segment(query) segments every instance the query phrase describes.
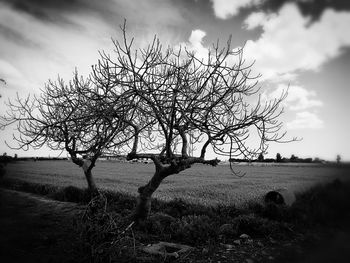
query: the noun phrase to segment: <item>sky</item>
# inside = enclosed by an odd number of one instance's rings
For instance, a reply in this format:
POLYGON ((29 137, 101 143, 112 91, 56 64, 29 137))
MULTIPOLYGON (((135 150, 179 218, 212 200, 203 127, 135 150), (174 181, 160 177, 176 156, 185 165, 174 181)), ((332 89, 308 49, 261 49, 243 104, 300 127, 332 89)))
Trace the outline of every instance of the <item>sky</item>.
MULTIPOLYGON (((277 151, 284 157, 289 157, 293 154, 305 158, 309 157, 335 160, 338 154, 345 160, 350 161, 349 133, 350 127, 350 87, 350 36, 348 28, 350 24, 350 1, 314 0, 141 0, 106 0, 102 1, 86 0, 0 0, 0 79, 6 80, 0 82, 0 113, 4 114, 6 110, 5 102, 16 97, 17 92, 21 97, 31 94, 39 94, 45 83, 50 79, 56 79, 59 74, 64 79, 69 80, 76 67, 81 75, 88 75, 92 65, 96 63, 99 56, 99 50, 111 53, 113 48, 111 39, 120 39, 121 34, 118 27, 127 19, 127 35, 135 38, 135 47, 145 47, 156 34, 164 45, 186 45, 199 54, 207 51, 210 46, 218 40, 224 44, 232 36, 231 48, 244 47, 244 58, 248 61, 255 62, 253 71, 261 74, 259 85, 264 98, 271 99, 276 97, 285 89, 289 87, 289 94, 283 104, 285 111, 281 118, 288 133, 287 138, 297 137, 303 140, 286 144, 270 144, 267 157, 275 158, 277 151)), ((12 137, 14 126, 0 131, 0 153, 22 156, 55 156, 59 154, 44 148, 39 150, 19 151, 8 148, 5 142, 15 147, 12 137)))

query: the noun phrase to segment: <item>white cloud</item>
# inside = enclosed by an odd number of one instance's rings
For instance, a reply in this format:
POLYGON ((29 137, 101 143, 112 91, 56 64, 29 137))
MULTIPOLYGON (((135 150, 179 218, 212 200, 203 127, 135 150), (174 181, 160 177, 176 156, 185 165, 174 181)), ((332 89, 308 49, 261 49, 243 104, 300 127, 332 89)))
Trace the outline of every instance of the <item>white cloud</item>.
POLYGON ((244 23, 244 27, 249 30, 253 29, 257 27, 263 23, 266 19, 266 14, 262 12, 257 12, 253 13, 247 17, 244 23))
POLYGON ((211 0, 211 1, 213 5, 214 12, 217 17, 221 19, 226 19, 236 15, 239 13, 240 8, 247 7, 259 4, 263 0, 211 0))
POLYGON ((308 70, 317 71, 327 61, 340 55, 342 47, 350 46, 350 34, 346 34, 350 23, 350 12, 339 12, 329 9, 324 12, 319 21, 310 24, 310 18, 304 17, 295 4, 287 4, 276 14, 265 14, 260 12, 251 14, 245 21, 245 28, 252 29, 261 26, 263 31, 259 39, 255 41, 249 40, 246 44, 245 49, 246 59, 253 61, 257 60, 253 68, 263 74, 262 80, 282 80, 294 78, 298 72, 308 70))
POLYGON ((10 63, 9 62, 2 59, 0 59, 0 71, 2 75, 0 78, 4 78, 4 76, 8 77, 9 78, 18 78, 22 76, 22 74, 10 63))
POLYGON ((203 45, 203 40, 207 33, 199 29, 191 30, 191 34, 187 42, 182 42, 175 46, 175 49, 178 49, 180 47, 185 48, 189 51, 194 53, 196 57, 203 60, 208 58, 208 55, 209 49, 203 45))
POLYGON ((203 31, 198 29, 192 31, 190 36, 189 38, 189 42, 195 47, 203 47, 202 43, 203 39, 206 35, 207 34, 203 31))
POLYGON ((287 90, 288 88, 288 94, 287 98, 283 101, 284 106, 291 110, 303 110, 316 107, 319 107, 323 105, 323 102, 317 99, 316 96, 317 96, 316 92, 311 90, 307 90, 301 86, 295 85, 293 85, 289 86, 289 90, 287 85, 279 84, 274 91, 269 94, 268 97, 270 99, 278 98, 281 96, 282 92, 287 90))
POLYGON ((323 128, 323 121, 314 113, 306 111, 302 111, 304 112, 298 112, 296 115, 296 119, 286 124, 287 128, 290 129, 319 129, 323 128))
POLYGON ((191 33, 191 35, 189 38, 189 45, 187 45, 187 48, 192 51, 194 51, 197 56, 198 57, 202 58, 206 58, 208 54, 208 50, 207 48, 203 46, 203 39, 206 35, 207 34, 203 31, 198 29, 197 30, 193 30, 191 33))

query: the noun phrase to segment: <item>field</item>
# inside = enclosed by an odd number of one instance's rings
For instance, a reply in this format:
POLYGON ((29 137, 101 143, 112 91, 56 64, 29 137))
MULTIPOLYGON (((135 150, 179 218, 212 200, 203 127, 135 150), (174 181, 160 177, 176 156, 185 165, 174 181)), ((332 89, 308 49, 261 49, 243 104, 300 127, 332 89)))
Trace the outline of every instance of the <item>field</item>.
MULTIPOLYGON (((216 167, 197 165, 179 174, 166 178, 154 196, 163 200, 169 200, 180 198, 193 203, 198 203, 206 205, 229 204, 241 205, 250 200, 259 200, 268 191, 281 188, 286 188, 294 192, 301 192, 318 183, 326 183, 335 179, 346 180, 350 178, 349 167, 343 167, 319 165, 235 165, 234 170, 246 173, 245 177, 239 178, 231 173, 228 165, 221 165, 216 167)), ((6 177, 35 183, 48 184, 59 186, 74 186, 82 188, 86 188, 86 182, 82 170, 69 161, 22 161, 15 163, 9 163, 6 168, 7 170, 6 177)), ((96 182, 100 188, 136 195, 137 188, 145 184, 153 174, 154 168, 152 164, 134 163, 127 163, 99 161, 93 171, 96 182)))

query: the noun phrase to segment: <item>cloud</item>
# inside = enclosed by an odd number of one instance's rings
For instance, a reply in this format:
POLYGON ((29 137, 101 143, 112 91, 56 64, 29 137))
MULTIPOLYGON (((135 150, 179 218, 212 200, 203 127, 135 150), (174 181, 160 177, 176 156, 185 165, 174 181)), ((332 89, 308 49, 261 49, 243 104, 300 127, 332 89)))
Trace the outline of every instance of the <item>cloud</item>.
POLYGON ((276 12, 282 8, 286 3, 292 3, 296 4, 304 16, 310 16, 313 21, 317 21, 325 10, 330 8, 334 10, 350 10, 350 1, 338 0, 327 0, 325 1, 315 0, 264 0, 259 8, 268 12, 276 12))
POLYGON ((203 31, 198 29, 192 31, 190 37, 189 36, 189 41, 186 45, 185 43, 187 49, 194 52, 195 53, 197 57, 202 58, 202 59, 207 58, 208 54, 208 50, 203 44, 203 39, 206 35, 207 34, 203 31))
POLYGON ((316 0, 210 0, 212 3, 212 7, 216 16, 221 19, 227 19, 232 17, 238 15, 241 9, 249 9, 249 11, 258 9, 268 13, 276 13, 287 4, 291 4, 292 3, 296 5, 304 17, 305 16, 309 16, 312 21, 316 21, 320 18, 324 11, 330 8, 334 10, 339 11, 350 10, 350 2, 342 0, 328 0, 324 1, 316 0))
POLYGON ((89 74, 92 64, 96 63, 99 56, 98 51, 103 50, 113 55, 111 38, 120 39, 120 31, 117 26, 124 21, 124 17, 128 18, 127 30, 130 37, 136 36, 135 48, 145 44, 149 44, 156 32, 167 32, 162 35, 162 41, 165 36, 171 39, 172 31, 163 29, 182 23, 182 18, 178 10, 173 8, 172 2, 160 0, 149 0, 135 5, 126 0, 108 0, 104 1, 84 0, 43 1, 39 0, 0 0, 0 41, 1 45, 0 54, 3 69, 0 77, 6 79, 9 87, 17 90, 35 92, 39 90, 48 79, 55 79, 58 74, 65 79, 70 79, 75 68, 83 75, 89 74), (16 70, 22 74, 15 74, 16 70), (46 17, 51 17, 47 21, 46 17))
POLYGON ((268 95, 269 99, 279 98, 281 96, 282 92, 287 90, 288 89, 288 94, 287 98, 283 101, 284 106, 291 110, 297 111, 317 107, 323 106, 323 102, 317 99, 316 98, 316 92, 311 90, 308 90, 302 87, 303 86, 293 85, 289 86, 289 90, 288 86, 283 84, 279 84, 273 92, 272 92, 268 95))
POLYGON ((241 8, 250 7, 258 4, 263 1, 261 0, 211 0, 213 6, 214 12, 217 17, 221 19, 225 19, 229 18, 238 14, 241 8))
POLYGON ((112 30, 109 26, 99 20, 94 16, 90 16, 84 13, 74 16, 69 18, 80 27, 67 27, 60 24, 52 23, 45 23, 28 13, 21 12, 1 2, 0 3, 0 39, 1 47, 0 51, 1 67, 1 77, 6 79, 9 88, 18 90, 36 92, 50 78, 56 78, 59 73, 64 78, 70 78, 76 66, 80 72, 85 75, 91 70, 90 65, 96 63, 98 56, 98 50, 111 45, 110 37, 112 30))
POLYGON ((290 122, 286 123, 287 128, 290 129, 319 129, 323 128, 323 121, 314 113, 306 111, 302 111, 304 112, 298 112, 296 115, 296 119, 290 122))
POLYGON ((276 14, 266 14, 261 12, 253 13, 245 19, 245 28, 250 29, 261 27, 263 31, 259 39, 255 41, 251 40, 247 41, 245 48, 246 58, 251 61, 256 60, 254 68, 263 74, 262 80, 274 80, 292 78, 296 76, 298 72, 307 70, 318 71, 322 65, 331 59, 340 55, 343 47, 350 46, 350 34, 345 34, 348 30, 350 22, 350 12, 338 12, 329 9, 324 12, 318 21, 310 24, 310 18, 303 16, 298 8, 295 4, 287 4, 276 14))
POLYGON ((263 24, 266 19, 266 14, 263 12, 254 12, 246 18, 245 23, 245 28, 249 30, 253 29, 263 24))
MULTIPOLYGON (((200 59, 204 60, 208 58, 208 55, 209 49, 203 45, 203 41, 207 33, 199 29, 196 29, 191 31, 191 35, 190 36, 186 42, 181 42, 174 46, 174 48, 177 52, 181 47, 181 49, 185 49, 190 52, 194 53, 197 58, 200 59)), ((186 59, 185 53, 183 53, 183 59, 186 59)))
POLYGON ((9 40, 16 43, 23 45, 25 45, 28 47, 36 48, 40 47, 39 45, 18 31, 17 29, 9 27, 0 23, 0 35, 3 35, 5 39, 9 40))
POLYGON ((1 76, 0 76, 1 78, 5 78, 4 76, 6 76, 12 78, 17 78, 22 76, 22 74, 10 63, 4 60, 0 59, 0 71, 3 76, 1 76))
POLYGON ((98 10, 98 7, 102 7, 110 4, 113 0, 98 1, 102 3, 93 3, 97 1, 89 0, 44 0, 46 1, 38 0, 0 0, 0 2, 4 3, 17 12, 30 15, 35 18, 44 22, 59 23, 71 23, 65 14, 80 13, 84 13, 98 10))

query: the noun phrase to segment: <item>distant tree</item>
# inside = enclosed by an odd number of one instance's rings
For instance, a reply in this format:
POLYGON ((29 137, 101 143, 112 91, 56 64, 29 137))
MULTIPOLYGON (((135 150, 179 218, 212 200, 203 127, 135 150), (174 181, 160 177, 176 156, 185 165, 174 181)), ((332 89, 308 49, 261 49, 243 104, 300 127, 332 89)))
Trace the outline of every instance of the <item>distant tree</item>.
POLYGON ((259 161, 257 162, 263 162, 264 160, 264 158, 263 153, 260 153, 257 160, 259 161))
POLYGON ((337 163, 339 164, 341 161, 341 156, 339 155, 337 155, 336 160, 337 163))
POLYGON ((296 162, 298 158, 298 157, 293 154, 292 154, 290 158, 291 163, 292 162, 296 162))
POLYGON ((280 153, 277 153, 276 156, 276 162, 281 162, 282 161, 282 157, 280 153))
POLYGON ((127 156, 127 160, 148 158, 152 160, 155 166, 155 171, 149 182, 138 189, 138 202, 134 216, 135 220, 142 220, 148 217, 151 206, 151 197, 166 177, 179 173, 197 163, 215 166, 219 163, 218 159, 206 159, 207 151, 210 146, 215 153, 231 159, 235 156, 242 156, 246 159, 256 158, 259 152, 265 152, 268 142, 280 142, 286 133, 278 134, 283 124, 277 120, 282 112, 279 107, 286 94, 282 94, 278 99, 264 103, 258 97, 254 106, 252 106, 252 99, 258 91, 257 84, 257 77, 251 76, 251 65, 245 65, 242 57, 243 49, 232 51, 229 41, 226 47, 221 50, 217 44, 209 53, 206 59, 201 59, 188 50, 182 48, 176 49, 168 48, 164 50, 156 37, 148 47, 137 51, 132 50, 133 40, 129 41, 126 35, 125 25, 121 27, 123 34, 123 41, 114 41, 115 58, 103 52, 97 69, 106 81, 114 81, 117 86, 125 87, 125 94, 132 94, 135 108, 142 120, 131 120, 129 124, 134 128, 134 137, 130 152, 127 156), (256 130, 260 140, 256 147, 249 147, 248 138, 252 129, 256 130), (193 156, 189 149, 200 147, 198 156, 193 156))
POLYGON ((11 148, 28 150, 29 146, 36 149, 46 146, 53 150, 67 151, 74 163, 83 169, 91 193, 99 192, 92 176, 92 171, 97 159, 106 151, 118 151, 121 144, 128 140, 128 129, 122 119, 127 116, 125 113, 128 107, 123 101, 119 99, 118 94, 108 94, 109 86, 97 84, 93 78, 84 79, 75 72, 73 79, 67 84, 60 78, 55 82, 49 80, 39 97, 33 96, 22 99, 17 96, 16 101, 10 101, 8 105, 9 111, 1 119, 2 127, 16 124, 16 130, 20 133, 13 136, 17 146, 10 146, 11 148), (84 159, 78 156, 85 156, 84 159))
MULTIPOLYGON (((2 167, 3 165, 3 167, 7 165, 7 163, 11 161, 12 157, 7 155, 7 154, 5 151, 2 155, 1 157, 0 155, 0 163, 2 167)), ((5 169, 4 172, 5 174, 5 169)))
POLYGON ((15 161, 16 160, 18 159, 18 155, 16 153, 14 156, 15 161))

